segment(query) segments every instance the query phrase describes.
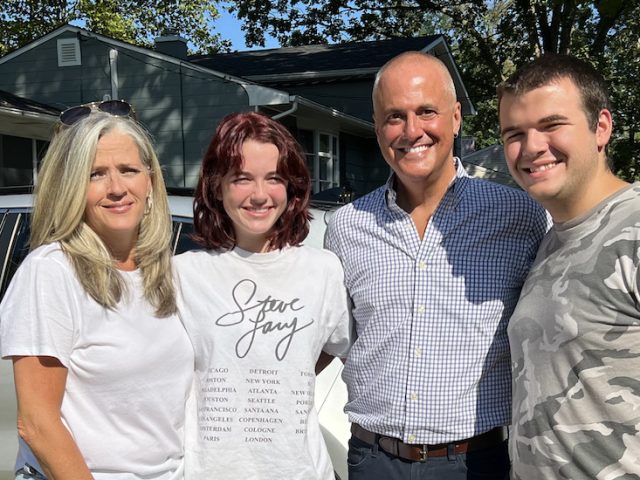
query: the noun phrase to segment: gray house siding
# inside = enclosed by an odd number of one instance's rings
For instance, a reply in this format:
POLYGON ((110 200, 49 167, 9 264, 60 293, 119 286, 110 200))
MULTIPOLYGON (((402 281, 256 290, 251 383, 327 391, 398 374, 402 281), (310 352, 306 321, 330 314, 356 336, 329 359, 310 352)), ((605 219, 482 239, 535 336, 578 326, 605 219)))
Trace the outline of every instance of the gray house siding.
POLYGON ((0 89, 44 103, 64 107, 109 98, 112 94, 112 78, 117 80, 117 97, 131 103, 137 111, 138 120, 147 127, 154 139, 160 161, 163 167, 167 184, 171 186, 195 186, 202 156, 220 119, 230 112, 249 109, 247 94, 241 85, 180 65, 127 49, 118 49, 116 69, 112 71, 109 54, 113 46, 94 37, 81 37, 80 45, 82 66, 59 67, 57 61, 57 38, 76 38, 75 33, 65 32, 60 35, 0 65, 0 89))
POLYGON ((55 39, 44 43, 37 49, 30 50, 6 63, 0 64, 0 89, 12 92, 17 95, 53 105, 60 106, 72 104, 83 89, 83 85, 89 82, 88 77, 83 77, 86 67, 78 66, 66 67, 62 70, 57 64, 57 45, 55 39))
MULTIPOLYGON (((142 48, 67 25, 0 59, 0 90, 49 105, 53 109, 52 120, 57 116, 56 109, 112 98, 126 100, 135 108, 138 120, 151 132, 168 186, 192 187, 196 184, 203 155, 221 118, 232 112, 256 110, 278 117, 293 133, 306 139, 306 158, 314 173, 314 190, 318 191, 347 184, 359 194, 365 193, 384 181, 387 169, 380 157, 374 141, 370 113, 370 83, 359 75, 339 84, 315 83, 315 90, 301 86, 308 95, 298 95, 286 87, 269 86, 214 70, 154 51, 142 48), (81 65, 58 66, 58 40, 72 40, 69 53, 79 50, 81 65)), ((27 167, 37 163, 36 155, 32 155, 32 160, 27 167)))

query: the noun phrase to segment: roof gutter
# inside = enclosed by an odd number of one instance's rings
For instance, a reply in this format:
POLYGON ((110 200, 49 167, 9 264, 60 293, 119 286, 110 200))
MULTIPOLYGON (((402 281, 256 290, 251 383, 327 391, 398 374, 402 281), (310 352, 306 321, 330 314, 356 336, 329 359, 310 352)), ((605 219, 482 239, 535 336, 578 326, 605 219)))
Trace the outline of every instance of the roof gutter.
POLYGON ((48 123, 53 124, 59 119, 58 115, 46 113, 38 112, 33 112, 22 110, 18 108, 12 107, 8 107, 0 106, 0 113, 6 114, 14 116, 32 118, 36 119, 43 120, 43 123, 48 123))
POLYGON ((321 112, 349 124, 372 132, 374 131, 374 127, 372 123, 342 112, 331 107, 326 106, 305 98, 303 97, 298 97, 298 101, 300 105, 308 107, 321 112))
POLYGON ((58 119, 57 115, 45 113, 24 111, 16 108, 0 106, 0 134, 29 138, 33 140, 41 140, 50 141, 56 123, 58 119))
POLYGON ((284 117, 289 115, 297 111, 299 103, 297 94, 295 95, 290 97, 290 101, 292 102, 292 107, 289 109, 273 116, 272 115, 272 119, 277 120, 284 117))
POLYGON ((282 105, 291 103, 291 96, 286 92, 255 84, 241 83, 241 84, 248 96, 249 106, 253 106, 282 105))
POLYGON ((292 95, 283 91, 259 85, 249 84, 242 84, 249 98, 249 106, 256 108, 261 107, 271 107, 279 105, 287 109, 272 116, 272 118, 278 120, 299 111, 301 107, 310 109, 322 115, 331 117, 337 120, 343 125, 362 131, 373 133, 374 129, 372 123, 344 113, 333 108, 315 102, 299 95, 292 95))

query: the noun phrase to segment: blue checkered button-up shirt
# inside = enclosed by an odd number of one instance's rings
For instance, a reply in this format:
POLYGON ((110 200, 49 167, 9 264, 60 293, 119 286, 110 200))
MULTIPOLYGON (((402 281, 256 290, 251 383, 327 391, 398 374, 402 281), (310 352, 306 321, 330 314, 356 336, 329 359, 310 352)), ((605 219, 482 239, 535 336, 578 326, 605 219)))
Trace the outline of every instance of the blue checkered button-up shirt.
POLYGON ((353 302, 353 312, 358 336, 346 362, 343 377, 348 386, 349 398, 346 409, 350 420, 373 432, 398 438, 408 443, 435 444, 468 438, 510 422, 511 390, 510 360, 506 326, 540 242, 548 227, 547 213, 522 191, 468 177, 457 159, 457 175, 432 217, 421 240, 410 216, 397 205, 392 176, 386 185, 338 210, 330 223, 326 239, 327 246, 340 257, 344 265, 346 284, 353 302))

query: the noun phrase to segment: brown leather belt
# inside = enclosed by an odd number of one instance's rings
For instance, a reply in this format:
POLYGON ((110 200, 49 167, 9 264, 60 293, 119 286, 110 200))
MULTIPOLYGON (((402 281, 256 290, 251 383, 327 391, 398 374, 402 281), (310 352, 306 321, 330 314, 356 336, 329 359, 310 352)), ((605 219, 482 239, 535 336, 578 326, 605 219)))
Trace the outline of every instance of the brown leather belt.
POLYGON ((377 434, 369 431, 354 423, 351 427, 351 431, 352 435, 362 441, 371 445, 378 444, 381 449, 393 456, 413 461, 424 461, 429 457, 441 457, 450 454, 463 454, 474 451, 496 446, 507 440, 507 431, 506 427, 498 427, 471 438, 449 443, 431 445, 423 444, 407 444, 395 438, 377 434))

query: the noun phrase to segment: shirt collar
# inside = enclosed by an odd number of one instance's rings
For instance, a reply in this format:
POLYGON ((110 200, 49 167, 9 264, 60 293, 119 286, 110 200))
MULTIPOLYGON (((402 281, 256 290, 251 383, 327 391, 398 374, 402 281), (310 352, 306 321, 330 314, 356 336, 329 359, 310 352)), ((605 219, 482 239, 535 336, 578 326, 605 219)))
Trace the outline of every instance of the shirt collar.
MULTIPOLYGON (((458 203, 461 197, 461 193, 469 177, 461 161, 457 156, 453 158, 456 170, 455 175, 452 179, 446 192, 441 202, 441 206, 445 206, 453 209, 458 203)), ((387 208, 392 210, 401 208, 397 206, 397 193, 394 187, 394 184, 396 176, 394 172, 392 171, 385 185, 385 196, 387 208)))

